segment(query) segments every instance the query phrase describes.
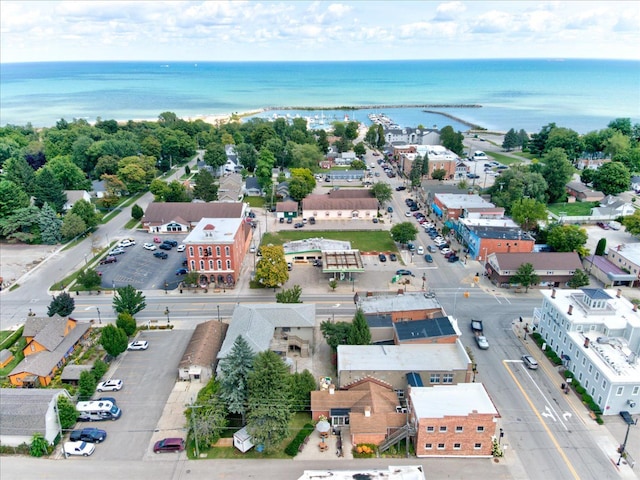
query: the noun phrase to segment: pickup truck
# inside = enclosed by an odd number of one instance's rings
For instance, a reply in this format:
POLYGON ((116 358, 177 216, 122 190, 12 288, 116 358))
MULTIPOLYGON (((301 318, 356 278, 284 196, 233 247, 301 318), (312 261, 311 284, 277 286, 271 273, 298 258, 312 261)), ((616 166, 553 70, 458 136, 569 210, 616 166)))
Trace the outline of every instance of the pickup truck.
POLYGON ((477 344, 479 348, 484 350, 489 348, 488 342, 486 338, 483 334, 483 325, 481 320, 477 320, 471 319, 471 328, 475 338, 477 344))

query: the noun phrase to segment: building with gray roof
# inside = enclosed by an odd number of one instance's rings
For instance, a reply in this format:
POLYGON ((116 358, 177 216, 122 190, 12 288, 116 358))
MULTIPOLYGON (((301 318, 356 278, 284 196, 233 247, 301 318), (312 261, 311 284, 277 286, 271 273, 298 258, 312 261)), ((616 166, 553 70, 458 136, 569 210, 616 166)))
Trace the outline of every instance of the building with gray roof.
POLYGON ((14 447, 24 444, 30 444, 34 434, 41 433, 49 444, 53 443, 60 431, 60 427, 55 409, 58 397, 64 396, 71 400, 69 393, 64 389, 24 389, 2 388, 0 394, 0 444, 14 447))

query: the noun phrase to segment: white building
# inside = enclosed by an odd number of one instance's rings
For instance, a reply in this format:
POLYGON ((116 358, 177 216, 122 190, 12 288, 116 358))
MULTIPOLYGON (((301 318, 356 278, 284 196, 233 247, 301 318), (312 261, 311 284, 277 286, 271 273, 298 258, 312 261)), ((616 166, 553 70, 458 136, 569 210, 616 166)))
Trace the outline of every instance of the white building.
POLYGON ((606 415, 616 415, 621 411, 628 411, 633 414, 640 413, 640 366, 637 361, 640 348, 640 313, 636 306, 622 296, 621 291, 585 288, 574 290, 541 290, 544 299, 541 307, 534 312, 534 321, 538 326, 539 332, 549 347, 564 360, 566 366, 606 415))

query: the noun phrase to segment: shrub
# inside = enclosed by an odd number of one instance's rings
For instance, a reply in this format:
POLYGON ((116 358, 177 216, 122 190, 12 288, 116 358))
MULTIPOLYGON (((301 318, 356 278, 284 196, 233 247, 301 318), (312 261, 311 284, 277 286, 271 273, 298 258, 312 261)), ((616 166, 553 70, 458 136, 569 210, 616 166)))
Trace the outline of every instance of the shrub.
POLYGON ((576 376, 569 370, 565 370, 564 373, 564 377, 568 379, 569 378, 573 378, 576 376))
POLYGON ((303 427, 285 449, 285 453, 291 457, 295 457, 299 451, 300 446, 304 443, 306 438, 312 433, 314 429, 314 425, 310 423, 306 423, 303 427))
POLYGON ((596 418, 596 422, 600 425, 604 424, 604 421, 600 415, 599 414, 596 418))
POLYGON ((575 386, 575 390, 577 394, 582 395, 586 392, 586 389, 580 385, 579 384, 575 386))
POLYGON ((373 444, 359 444, 353 448, 353 454, 354 458, 371 458, 376 454, 377 446, 373 444))
POLYGON ((48 443, 44 437, 41 433, 35 433, 32 438, 29 450, 30 455, 34 457, 41 457, 48 454, 48 447, 49 447, 48 443))
POLYGON ((583 393, 581 397, 583 402, 588 405, 593 402, 593 400, 591 396, 587 393, 583 393))
POLYGON ((94 363, 93 370, 92 368, 92 373, 97 383, 98 382, 108 370, 108 367, 106 363, 99 359, 97 359, 94 363))
POLYGON ((136 321, 132 315, 128 313, 124 312, 123 313, 119 313, 117 318, 116 325, 118 328, 122 328, 129 337, 134 334, 136 330, 137 326, 136 321))

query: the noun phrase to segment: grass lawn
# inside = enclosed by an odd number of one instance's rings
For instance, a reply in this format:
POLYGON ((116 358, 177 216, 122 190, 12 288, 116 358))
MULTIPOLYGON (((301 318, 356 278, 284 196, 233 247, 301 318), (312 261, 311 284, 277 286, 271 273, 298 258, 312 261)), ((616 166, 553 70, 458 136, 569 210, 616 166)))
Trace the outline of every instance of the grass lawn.
POLYGON ((136 227, 140 222, 140 221, 133 218, 126 223, 124 228, 128 229, 132 229, 136 227))
POLYGON ((291 231, 282 231, 274 233, 268 233, 263 236, 262 244, 266 245, 268 244, 281 245, 285 242, 310 238, 322 238, 343 241, 350 241, 353 249, 358 249, 362 251, 370 251, 397 252, 397 248, 388 231, 307 231, 302 229, 291 231))
MULTIPOLYGON (((307 412, 296 412, 293 416, 289 426, 290 434, 281 444, 270 453, 258 452, 255 447, 244 454, 234 447, 213 447, 208 450, 200 450, 201 458, 205 458, 210 459, 214 458, 231 459, 263 459, 286 458, 292 458, 284 453, 284 450, 306 423, 311 423, 311 415, 307 412)), ((194 450, 190 441, 188 452, 189 458, 193 459, 194 450)))
POLYGON ((265 199, 264 197, 254 196, 244 197, 244 201, 248 203, 251 207, 260 208, 264 207, 265 203, 265 199))
MULTIPOLYGON (((24 355, 22 351, 26 345, 26 339, 22 337, 12 346, 11 351, 15 356, 13 360, 7 364, 4 368, 0 369, 0 378, 6 378, 11 371, 24 359, 24 355)), ((10 334, 14 332, 9 332, 10 334)))
POLYGON ((598 206, 598 202, 577 202, 573 203, 561 203, 551 204, 547 206, 548 210, 556 215, 560 216, 561 212, 567 216, 586 216, 590 215, 592 208, 598 206))
POLYGON ((514 158, 500 153, 494 152, 490 152, 486 155, 493 158, 497 161, 505 165, 508 165, 522 163, 526 158, 522 157, 521 159, 514 158))

